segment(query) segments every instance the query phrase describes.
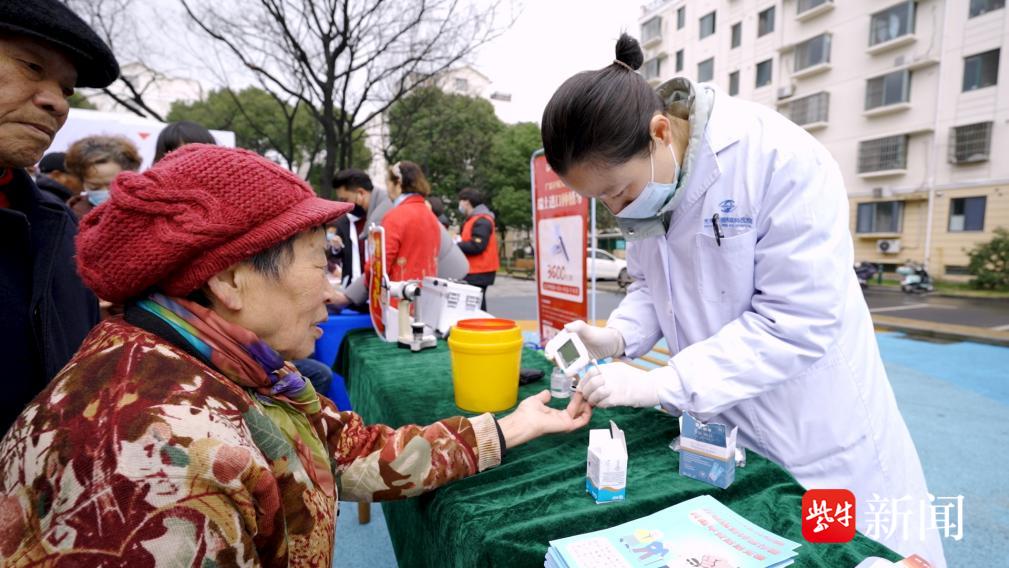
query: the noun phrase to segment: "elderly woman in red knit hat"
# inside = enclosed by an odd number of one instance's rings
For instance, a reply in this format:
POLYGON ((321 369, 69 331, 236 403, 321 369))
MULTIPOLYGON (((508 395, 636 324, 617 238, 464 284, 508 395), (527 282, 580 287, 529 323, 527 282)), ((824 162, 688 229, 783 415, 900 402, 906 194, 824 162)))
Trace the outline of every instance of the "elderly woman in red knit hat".
POLYGON ((498 465, 504 450, 546 433, 568 431, 585 425, 590 417, 546 408, 549 392, 524 400, 514 413, 498 421, 491 415, 449 418, 428 426, 366 426, 356 414, 338 411, 328 399, 319 396, 288 360, 310 354, 333 292, 326 278, 324 224, 344 214, 351 206, 319 199, 304 181, 251 152, 196 144, 177 150, 143 174, 123 173, 114 182, 110 200, 83 219, 78 243, 78 268, 86 284, 102 297, 126 305, 125 315, 101 322, 90 334, 73 359, 23 412, 0 445, 0 565, 47 564, 150 566, 164 562, 182 566, 331 566, 337 500, 402 499, 498 465))

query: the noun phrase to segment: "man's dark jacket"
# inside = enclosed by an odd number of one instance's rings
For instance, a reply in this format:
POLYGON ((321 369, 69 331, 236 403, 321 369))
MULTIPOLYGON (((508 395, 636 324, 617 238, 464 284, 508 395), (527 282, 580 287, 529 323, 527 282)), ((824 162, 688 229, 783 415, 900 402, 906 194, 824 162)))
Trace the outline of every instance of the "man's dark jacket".
POLYGON ((0 188, 5 193, 10 206, 0 209, 0 370, 0 436, 6 431, 23 409, 69 361, 99 317, 97 298, 83 284, 76 270, 74 239, 77 233, 77 220, 70 210, 53 195, 41 191, 25 170, 13 169, 9 181, 0 188))

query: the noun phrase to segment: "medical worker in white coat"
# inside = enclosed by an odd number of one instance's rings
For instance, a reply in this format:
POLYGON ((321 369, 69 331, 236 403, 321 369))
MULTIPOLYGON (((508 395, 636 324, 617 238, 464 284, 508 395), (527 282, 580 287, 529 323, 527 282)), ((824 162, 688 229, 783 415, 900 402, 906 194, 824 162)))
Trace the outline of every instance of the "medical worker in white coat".
POLYGON ((575 321, 566 328, 579 334, 595 358, 639 357, 665 337, 672 356, 667 366, 646 372, 620 362, 601 365, 601 373, 582 383, 583 397, 595 406, 662 407, 676 414, 684 412, 739 428, 739 443, 785 467, 805 488, 850 489, 856 496, 857 528, 906 556, 916 552, 937 566, 946 566, 920 461, 883 368, 868 309, 854 275, 847 194, 837 163, 816 139, 770 108, 731 97, 709 85, 676 78, 654 89, 635 71, 644 59, 637 41, 624 34, 617 43, 617 59, 608 67, 571 76, 554 94, 543 114, 542 133, 547 163, 576 193, 602 201, 614 213, 627 240, 628 271, 636 279, 604 328, 575 321))

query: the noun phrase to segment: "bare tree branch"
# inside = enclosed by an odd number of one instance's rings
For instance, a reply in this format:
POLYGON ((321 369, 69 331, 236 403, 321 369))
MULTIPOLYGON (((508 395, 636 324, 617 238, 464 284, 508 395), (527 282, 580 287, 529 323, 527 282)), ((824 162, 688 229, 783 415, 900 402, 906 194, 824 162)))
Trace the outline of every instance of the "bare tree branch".
POLYGON ((324 156, 322 184, 328 186, 337 167, 346 168, 353 159, 353 144, 362 140, 366 124, 381 117, 390 106, 417 87, 465 60, 479 47, 501 34, 512 22, 502 27, 496 18, 499 5, 512 0, 498 0, 478 10, 460 0, 245 0, 238 5, 214 0, 179 0, 194 27, 223 47, 243 72, 254 75, 259 83, 279 101, 293 102, 294 112, 308 112, 321 127, 324 156))
MULTIPOLYGON (((135 79, 122 75, 110 86, 100 89, 104 94, 129 111, 139 116, 163 121, 164 117, 144 100, 144 93, 158 75, 143 60, 138 53, 131 53, 123 44, 131 30, 132 5, 134 0, 63 0, 67 5, 91 26, 122 63, 126 57, 132 62, 139 63, 142 68, 151 70, 153 79, 148 84, 142 87, 135 83, 135 79), (117 85, 123 88, 116 89, 117 85)), ((144 48, 134 51, 143 52, 144 48)))

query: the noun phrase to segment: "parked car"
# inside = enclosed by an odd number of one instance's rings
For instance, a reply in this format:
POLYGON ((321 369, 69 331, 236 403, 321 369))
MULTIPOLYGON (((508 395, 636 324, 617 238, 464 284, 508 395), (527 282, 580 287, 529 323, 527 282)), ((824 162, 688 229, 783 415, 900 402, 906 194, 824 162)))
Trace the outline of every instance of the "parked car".
MULTIPOLYGON (((596 249, 595 254, 595 268, 597 280, 616 280, 621 287, 625 287, 632 281, 627 270, 627 264, 626 260, 620 259, 605 251, 596 249)), ((592 251, 588 250, 586 271, 590 277, 592 273, 592 251)))

